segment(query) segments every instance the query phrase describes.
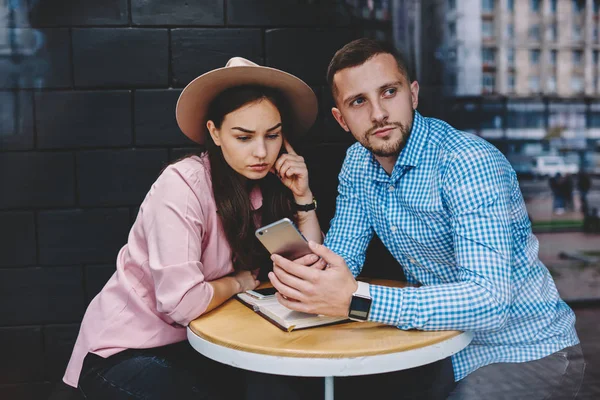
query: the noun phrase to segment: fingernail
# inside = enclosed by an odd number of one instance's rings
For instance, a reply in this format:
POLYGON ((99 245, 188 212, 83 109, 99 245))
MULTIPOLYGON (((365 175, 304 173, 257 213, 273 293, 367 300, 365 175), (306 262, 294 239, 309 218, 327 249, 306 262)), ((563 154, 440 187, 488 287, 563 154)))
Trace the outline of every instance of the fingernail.
POLYGON ((272 257, 270 257, 272 261, 275 261, 276 259, 276 255, 274 254, 272 255, 270 256, 272 257))

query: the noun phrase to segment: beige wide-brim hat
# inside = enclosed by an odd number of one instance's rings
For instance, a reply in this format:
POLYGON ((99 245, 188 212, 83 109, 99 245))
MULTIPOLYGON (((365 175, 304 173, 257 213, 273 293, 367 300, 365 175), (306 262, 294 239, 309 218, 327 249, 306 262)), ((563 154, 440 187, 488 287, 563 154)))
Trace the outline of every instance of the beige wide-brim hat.
POLYGON ((210 71, 196 78, 185 87, 179 97, 176 107, 176 119, 180 128, 185 135, 196 143, 203 144, 207 132, 206 127, 208 107, 217 95, 229 88, 244 85, 260 85, 277 89, 282 93, 290 105, 292 122, 295 133, 305 133, 315 122, 318 111, 318 102, 313 90, 303 81, 295 76, 274 68, 260 66, 246 59, 239 57, 234 57, 229 60, 225 67, 210 71))

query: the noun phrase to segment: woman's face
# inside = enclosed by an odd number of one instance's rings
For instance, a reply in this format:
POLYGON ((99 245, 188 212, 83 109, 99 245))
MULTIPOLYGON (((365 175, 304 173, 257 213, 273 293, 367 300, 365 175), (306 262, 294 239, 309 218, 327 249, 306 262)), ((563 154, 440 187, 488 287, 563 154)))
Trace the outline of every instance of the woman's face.
POLYGON ((221 148, 224 158, 229 165, 242 176, 252 180, 262 179, 267 175, 277 159, 283 142, 281 117, 279 111, 272 102, 267 99, 260 99, 244 106, 226 115, 219 130, 211 120, 206 123, 215 144, 221 148))

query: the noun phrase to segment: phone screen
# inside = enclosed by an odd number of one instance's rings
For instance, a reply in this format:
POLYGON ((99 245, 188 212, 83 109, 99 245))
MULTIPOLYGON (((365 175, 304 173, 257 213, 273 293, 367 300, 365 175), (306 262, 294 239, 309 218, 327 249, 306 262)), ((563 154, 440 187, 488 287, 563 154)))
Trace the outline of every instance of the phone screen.
POLYGON ((246 293, 256 298, 261 299, 265 299, 263 298, 274 296, 277 291, 275 288, 265 288, 261 289, 247 290, 246 293))
POLYGON ((262 289, 254 289, 253 291, 263 295, 264 296, 268 296, 275 295, 276 292, 277 294, 277 290, 274 288, 264 288, 262 289))

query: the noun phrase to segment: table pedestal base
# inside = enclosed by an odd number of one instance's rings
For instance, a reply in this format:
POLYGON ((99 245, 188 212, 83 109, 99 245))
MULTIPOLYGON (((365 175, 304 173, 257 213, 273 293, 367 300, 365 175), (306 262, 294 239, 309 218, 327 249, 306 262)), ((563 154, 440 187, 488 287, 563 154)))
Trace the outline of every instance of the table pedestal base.
POLYGON ((333 376, 329 376, 324 378, 325 380, 325 394, 324 399, 327 400, 333 400, 334 398, 334 378, 333 376))

